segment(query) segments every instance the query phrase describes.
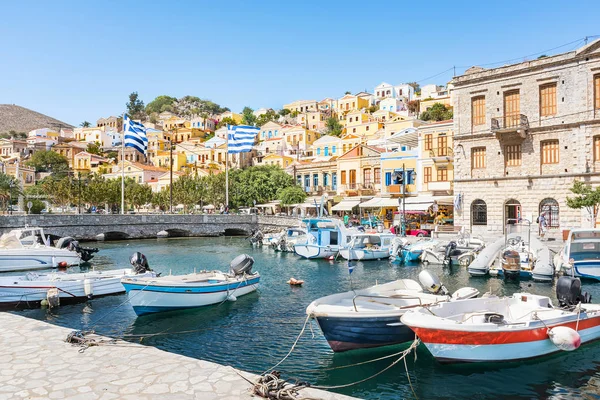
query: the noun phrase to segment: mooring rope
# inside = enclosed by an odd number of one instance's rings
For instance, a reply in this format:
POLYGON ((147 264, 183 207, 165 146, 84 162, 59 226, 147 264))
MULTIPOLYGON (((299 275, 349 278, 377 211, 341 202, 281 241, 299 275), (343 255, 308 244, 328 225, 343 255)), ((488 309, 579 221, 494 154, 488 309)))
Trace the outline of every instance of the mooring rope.
POLYGON ((281 364, 291 355, 295 348, 299 340, 303 334, 309 321, 313 314, 309 314, 307 317, 299 334, 296 338, 291 348, 287 354, 276 364, 272 367, 264 371, 261 375, 262 375, 272 370, 273 370, 281 364))

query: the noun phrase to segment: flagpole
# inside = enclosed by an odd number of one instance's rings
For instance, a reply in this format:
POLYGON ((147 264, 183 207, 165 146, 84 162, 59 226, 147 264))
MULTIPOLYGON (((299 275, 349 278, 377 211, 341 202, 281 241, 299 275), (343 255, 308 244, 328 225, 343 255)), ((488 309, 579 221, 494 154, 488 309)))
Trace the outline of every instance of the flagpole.
POLYGON ((229 201, 229 196, 228 175, 228 169, 229 165, 228 161, 229 155, 228 149, 229 135, 229 123, 225 126, 227 127, 226 136, 226 160, 225 170, 226 174, 225 183, 225 190, 226 194, 225 207, 228 207, 229 201))
POLYGON ((121 214, 125 214, 124 203, 124 155, 125 147, 124 142, 125 130, 123 126, 122 137, 122 155, 121 160, 122 164, 121 169, 122 174, 121 175, 121 214))

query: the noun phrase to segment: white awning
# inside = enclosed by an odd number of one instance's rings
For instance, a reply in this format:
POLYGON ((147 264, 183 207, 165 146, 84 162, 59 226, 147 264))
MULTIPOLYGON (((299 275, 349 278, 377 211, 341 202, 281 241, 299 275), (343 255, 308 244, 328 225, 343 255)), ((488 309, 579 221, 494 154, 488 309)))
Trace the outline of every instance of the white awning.
POLYGON ((382 199, 377 197, 376 197, 360 204, 359 207, 362 208, 375 208, 380 207, 379 204, 380 203, 382 199))
MULTIPOLYGON (((407 197, 405 200, 404 209, 407 211, 427 211, 430 206, 435 202, 440 205, 453 205, 453 196, 422 196, 421 195, 414 197, 407 197)), ((402 203, 399 203, 399 211, 402 211, 402 203)))
POLYGON ((332 211, 350 211, 355 207, 360 204, 360 200, 356 199, 344 199, 339 203, 337 204, 332 207, 332 211))
POLYGON ((397 198, 384 197, 382 198, 377 197, 369 200, 365 202, 360 204, 360 208, 372 208, 397 207, 399 204, 399 199, 397 198))

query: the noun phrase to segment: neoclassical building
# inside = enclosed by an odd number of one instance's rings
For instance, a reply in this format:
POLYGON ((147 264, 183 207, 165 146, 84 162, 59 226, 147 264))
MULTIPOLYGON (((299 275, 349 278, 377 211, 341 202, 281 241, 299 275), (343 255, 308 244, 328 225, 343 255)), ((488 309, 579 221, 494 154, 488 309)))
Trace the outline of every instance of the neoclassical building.
POLYGON ((558 230, 590 225, 591 221, 581 211, 567 208, 566 200, 575 179, 587 182, 594 186, 600 184, 600 39, 571 52, 492 69, 473 67, 453 79, 452 104, 454 108, 454 195, 460 195, 461 202, 454 215, 454 224, 469 227, 474 233, 501 232, 508 218, 534 220, 543 211, 548 215, 551 228, 558 230))

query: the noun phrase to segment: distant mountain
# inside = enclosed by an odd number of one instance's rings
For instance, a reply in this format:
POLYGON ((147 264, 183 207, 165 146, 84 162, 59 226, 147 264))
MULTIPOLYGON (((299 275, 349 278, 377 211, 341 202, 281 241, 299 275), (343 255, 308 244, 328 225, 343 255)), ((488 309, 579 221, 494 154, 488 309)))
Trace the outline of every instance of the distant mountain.
POLYGON ((69 124, 50 117, 26 108, 14 105, 6 104, 0 104, 0 133, 5 133, 12 130, 19 132, 28 132, 35 129, 44 128, 54 128, 58 129, 63 128, 72 128, 73 126, 69 124))

